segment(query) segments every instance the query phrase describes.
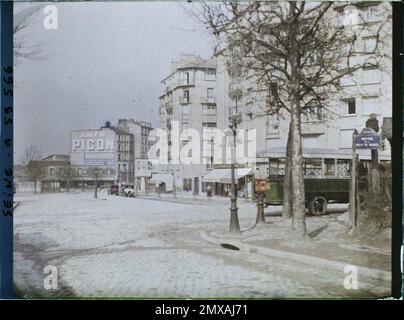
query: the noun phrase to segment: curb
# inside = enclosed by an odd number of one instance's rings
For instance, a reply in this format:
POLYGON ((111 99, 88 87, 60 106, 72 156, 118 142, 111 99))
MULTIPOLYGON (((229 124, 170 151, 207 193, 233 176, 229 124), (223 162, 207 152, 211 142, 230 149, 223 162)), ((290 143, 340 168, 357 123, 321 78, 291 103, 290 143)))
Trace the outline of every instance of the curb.
POLYGON ((151 200, 165 202, 177 203, 181 204, 190 205, 210 205, 221 204, 221 202, 213 200, 211 203, 210 200, 206 199, 196 199, 176 198, 169 199, 165 198, 151 197, 137 196, 136 198, 144 200, 151 200), (201 201, 207 201, 205 202, 199 202, 201 201))
MULTIPOLYGON (((344 273, 348 276, 350 273, 345 272, 345 268, 350 265, 347 263, 306 255, 289 252, 253 245, 246 244, 236 239, 221 239, 210 236, 205 231, 201 231, 200 236, 202 239, 208 242, 219 246, 224 243, 230 244, 234 246, 239 247, 241 251, 269 256, 306 264, 316 267, 323 267, 344 273)), ((360 266, 351 265, 357 267, 358 273, 357 271, 358 276, 369 278, 375 280, 391 281, 392 277, 390 272, 382 270, 360 266)))

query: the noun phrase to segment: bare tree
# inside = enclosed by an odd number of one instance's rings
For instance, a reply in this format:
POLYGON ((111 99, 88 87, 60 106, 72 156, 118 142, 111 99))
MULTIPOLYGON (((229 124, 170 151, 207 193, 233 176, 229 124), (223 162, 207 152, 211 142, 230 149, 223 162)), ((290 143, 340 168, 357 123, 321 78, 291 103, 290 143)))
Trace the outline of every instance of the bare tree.
POLYGON ((29 35, 27 32, 28 27, 32 22, 35 16, 43 7, 42 5, 34 5, 30 4, 29 6, 21 10, 14 14, 13 21, 14 48, 14 57, 17 63, 21 60, 28 59, 40 59, 42 52, 42 44, 40 43, 33 45, 28 45, 28 41, 29 35))
POLYGON ((271 98, 260 113, 270 115, 287 115, 290 120, 289 129, 289 138, 287 143, 284 194, 284 217, 293 216, 293 226, 298 236, 306 236, 305 209, 305 198, 303 168, 301 124, 303 116, 321 118, 332 112, 328 105, 343 91, 342 81, 363 68, 378 68, 380 61, 380 27, 376 33, 374 47, 358 60, 356 55, 362 52, 355 44, 359 34, 366 28, 356 23, 355 28, 348 26, 344 13, 349 3, 315 2, 257 2, 227 2, 219 4, 201 3, 202 9, 197 18, 209 28, 217 39, 217 49, 230 56, 230 69, 236 65, 237 77, 242 78, 253 75, 259 92, 272 87, 271 98))
POLYGON ((23 166, 27 165, 28 163, 34 160, 40 160, 42 156, 42 154, 41 152, 36 146, 32 145, 24 151, 24 155, 22 157, 20 161, 23 166))
POLYGON ((102 175, 102 169, 98 167, 93 167, 89 168, 89 176, 93 178, 94 180, 94 198, 97 199, 98 197, 98 182, 102 175))

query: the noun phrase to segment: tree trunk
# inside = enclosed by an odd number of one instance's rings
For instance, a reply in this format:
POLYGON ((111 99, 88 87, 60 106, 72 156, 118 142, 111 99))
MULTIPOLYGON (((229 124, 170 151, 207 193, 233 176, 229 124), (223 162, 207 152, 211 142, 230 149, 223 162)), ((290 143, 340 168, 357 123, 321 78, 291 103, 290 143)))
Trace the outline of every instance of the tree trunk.
MULTIPOLYGON (((301 117, 300 94, 300 74, 301 70, 300 61, 300 50, 296 42, 292 42, 292 47, 290 59, 291 71, 291 76, 289 84, 289 90, 291 117, 290 130, 291 128, 291 170, 292 182, 291 189, 292 203, 293 225, 295 232, 295 236, 305 238, 307 232, 306 228, 305 213, 305 193, 304 186, 303 163, 302 149, 301 128, 301 117)), ((293 24, 290 32, 292 39, 295 39, 296 30, 293 24)), ((293 12, 295 10, 293 6, 292 8, 293 12)))
POLYGON ((288 138, 286 148, 286 153, 284 173, 283 196, 283 201, 282 216, 284 219, 288 219, 292 218, 292 210, 291 187, 292 183, 291 166, 291 136, 292 126, 290 122, 288 138))
POLYGON ((300 117, 299 102, 296 100, 292 109, 292 118, 291 122, 292 130, 292 138, 291 142, 292 148, 291 167, 292 185, 291 185, 293 220, 293 226, 296 232, 296 235, 300 237, 306 237, 305 205, 305 198, 304 183, 303 168, 302 145, 301 136, 300 117))

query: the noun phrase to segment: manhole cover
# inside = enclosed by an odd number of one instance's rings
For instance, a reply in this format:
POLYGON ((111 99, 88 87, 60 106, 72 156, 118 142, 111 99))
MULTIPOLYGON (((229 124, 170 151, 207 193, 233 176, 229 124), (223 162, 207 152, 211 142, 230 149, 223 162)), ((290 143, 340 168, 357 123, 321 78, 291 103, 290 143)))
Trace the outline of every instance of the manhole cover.
POLYGON ((221 243, 223 244, 219 244, 224 248, 232 250, 240 250, 239 248, 233 245, 225 243, 221 243))

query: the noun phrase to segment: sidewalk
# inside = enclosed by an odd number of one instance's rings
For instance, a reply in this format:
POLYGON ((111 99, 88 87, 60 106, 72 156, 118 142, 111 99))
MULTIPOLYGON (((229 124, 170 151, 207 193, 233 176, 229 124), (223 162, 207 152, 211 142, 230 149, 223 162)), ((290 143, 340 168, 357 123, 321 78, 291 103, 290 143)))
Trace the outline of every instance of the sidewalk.
MULTIPOLYGON (((154 200, 170 202, 188 204, 192 204, 196 205, 201 204, 225 204, 230 202, 230 198, 226 197, 219 196, 215 196, 209 197, 204 193, 194 196, 189 192, 177 192, 176 196, 172 193, 161 193, 160 196, 156 193, 149 193, 147 194, 138 192, 137 198, 154 200)), ((247 200, 241 197, 238 201, 248 202, 252 203, 254 202, 250 199, 247 200)))
MULTIPOLYGON (((241 251, 275 258, 288 260, 295 263, 303 263, 318 268, 325 268, 344 273, 346 266, 351 265, 357 267, 359 278, 363 278, 386 282, 391 281, 390 263, 391 259, 390 253, 386 248, 373 246, 362 243, 357 239, 330 237, 330 234, 339 231, 336 225, 338 223, 333 221, 328 224, 328 228, 333 229, 326 235, 320 236, 316 235, 319 239, 309 239, 305 241, 287 240, 288 231, 279 226, 279 221, 269 223, 237 234, 232 234, 223 230, 204 230, 200 232, 200 237, 207 242, 219 246, 226 244, 236 247, 241 251), (283 236, 278 235, 283 232, 283 236)), ((320 234, 328 232, 320 230, 320 234)), ((326 230, 323 225, 320 229, 326 230)))

